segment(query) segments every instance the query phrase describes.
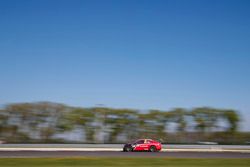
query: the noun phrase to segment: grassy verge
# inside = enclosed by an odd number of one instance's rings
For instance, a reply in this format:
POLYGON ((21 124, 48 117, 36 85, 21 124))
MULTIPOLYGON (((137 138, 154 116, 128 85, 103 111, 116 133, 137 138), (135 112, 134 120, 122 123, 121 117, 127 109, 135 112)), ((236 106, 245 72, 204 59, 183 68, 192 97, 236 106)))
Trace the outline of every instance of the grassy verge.
POLYGON ((0 166, 3 167, 70 167, 96 167, 100 166, 101 167, 105 166, 110 167, 114 166, 119 167, 129 167, 133 166, 140 167, 156 167, 154 166, 161 167, 218 167, 250 167, 250 159, 188 159, 166 158, 0 158, 0 166))

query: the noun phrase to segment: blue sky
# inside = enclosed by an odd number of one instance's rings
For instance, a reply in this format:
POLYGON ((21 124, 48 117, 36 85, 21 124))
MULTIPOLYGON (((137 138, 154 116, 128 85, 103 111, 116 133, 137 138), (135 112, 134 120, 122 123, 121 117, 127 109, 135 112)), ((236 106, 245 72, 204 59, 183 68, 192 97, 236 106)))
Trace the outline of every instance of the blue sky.
POLYGON ((243 121, 242 130, 250 130, 250 102, 250 0, 197 0, 193 1, 179 0, 91 0, 87 1, 81 0, 59 0, 55 1, 47 0, 0 0, 0 103, 44 101, 59 102, 77 106, 95 106, 99 103, 109 107, 120 107, 144 109, 163 109, 167 110, 176 107, 182 107, 189 108, 203 106, 208 106, 222 108, 232 108, 241 112, 243 121))

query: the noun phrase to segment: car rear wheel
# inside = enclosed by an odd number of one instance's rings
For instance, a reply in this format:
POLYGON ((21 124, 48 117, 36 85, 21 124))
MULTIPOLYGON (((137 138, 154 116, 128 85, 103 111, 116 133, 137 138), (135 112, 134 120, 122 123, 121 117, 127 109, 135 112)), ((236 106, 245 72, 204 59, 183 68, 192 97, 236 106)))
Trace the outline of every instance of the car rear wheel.
POLYGON ((156 147, 154 146, 150 146, 149 151, 152 152, 156 152, 156 147))
POLYGON ((132 150, 132 148, 130 147, 125 147, 123 150, 126 152, 131 152, 132 150))

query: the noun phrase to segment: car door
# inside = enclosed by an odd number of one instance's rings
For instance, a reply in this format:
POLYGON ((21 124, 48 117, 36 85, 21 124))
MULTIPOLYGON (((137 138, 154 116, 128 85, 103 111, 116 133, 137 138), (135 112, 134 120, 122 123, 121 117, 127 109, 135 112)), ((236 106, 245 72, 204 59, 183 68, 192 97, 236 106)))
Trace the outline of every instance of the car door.
POLYGON ((140 151, 144 150, 144 146, 145 148, 144 144, 144 140, 140 140, 136 142, 135 145, 136 145, 134 150, 136 151, 140 151))
POLYGON ((150 145, 151 141, 152 140, 147 140, 149 139, 145 140, 144 144, 143 148, 144 146, 144 150, 149 150, 151 143, 150 145))
POLYGON ((144 151, 145 150, 149 150, 149 144, 148 140, 144 140, 144 143, 140 145, 142 151, 143 150, 144 151))

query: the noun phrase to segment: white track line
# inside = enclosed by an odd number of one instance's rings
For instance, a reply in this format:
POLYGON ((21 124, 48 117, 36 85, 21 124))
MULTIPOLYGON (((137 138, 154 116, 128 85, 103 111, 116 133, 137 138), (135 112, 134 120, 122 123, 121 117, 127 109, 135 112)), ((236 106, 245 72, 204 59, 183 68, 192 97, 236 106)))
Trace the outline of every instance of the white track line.
MULTIPOLYGON (((122 151, 122 149, 120 148, 0 148, 0 151, 122 151)), ((228 149, 220 149, 216 148, 206 149, 176 149, 170 148, 172 149, 163 149, 160 151, 165 152, 237 152, 246 153, 250 153, 250 150, 228 149)))
POLYGON ((122 149, 118 148, 0 148, 0 151, 122 151, 122 149))

